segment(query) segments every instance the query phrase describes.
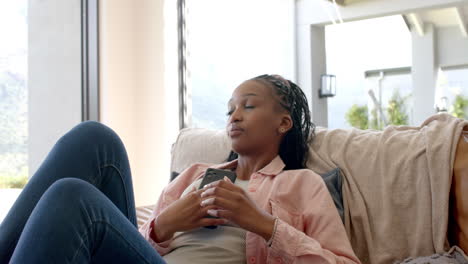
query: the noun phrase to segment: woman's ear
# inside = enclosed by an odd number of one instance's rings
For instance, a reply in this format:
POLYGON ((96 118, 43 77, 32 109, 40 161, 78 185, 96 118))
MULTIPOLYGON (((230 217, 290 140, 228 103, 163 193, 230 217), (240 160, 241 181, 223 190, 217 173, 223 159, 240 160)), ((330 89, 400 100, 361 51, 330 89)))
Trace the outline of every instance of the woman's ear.
POLYGON ((283 114, 281 118, 280 127, 279 125, 278 131, 280 134, 284 134, 290 130, 293 126, 293 122, 291 116, 288 114, 283 114))

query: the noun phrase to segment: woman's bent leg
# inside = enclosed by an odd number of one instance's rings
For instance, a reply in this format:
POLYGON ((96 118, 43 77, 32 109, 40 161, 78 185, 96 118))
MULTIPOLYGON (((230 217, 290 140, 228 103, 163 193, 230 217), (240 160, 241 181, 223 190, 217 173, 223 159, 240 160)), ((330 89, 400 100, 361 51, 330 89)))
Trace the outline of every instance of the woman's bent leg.
POLYGON ((154 248, 147 242, 134 226, 108 198, 92 185, 82 180, 69 178, 57 181, 45 193, 33 211, 26 225, 11 259, 11 263, 143 263, 165 263, 154 248))
POLYGON ((136 228, 136 218, 130 169, 126 152, 123 144, 115 132, 100 123, 88 121, 78 125, 68 132, 57 142, 40 167, 31 178, 0 226, 0 264, 8 262, 22 232, 25 224, 40 198, 53 183, 62 178, 77 178, 88 182, 104 193, 129 220, 136 228))

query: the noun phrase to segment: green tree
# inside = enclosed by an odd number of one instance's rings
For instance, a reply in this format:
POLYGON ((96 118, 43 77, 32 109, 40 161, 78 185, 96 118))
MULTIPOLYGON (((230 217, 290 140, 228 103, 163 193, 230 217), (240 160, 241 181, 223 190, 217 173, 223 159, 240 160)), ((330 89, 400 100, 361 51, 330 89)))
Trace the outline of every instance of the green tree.
MULTIPOLYGON (((27 179, 28 172, 27 165, 27 93, 26 82, 22 76, 8 72, 0 72, 0 162, 0 186, 5 182, 23 182, 25 177, 27 179), (15 177, 20 179, 14 180, 15 177)), ((11 185, 17 187, 18 184, 11 185)))
POLYGON ((459 118, 465 119, 466 117, 465 110, 468 106, 468 100, 465 96, 461 95, 457 95, 451 108, 452 108, 451 114, 456 117, 459 118))
POLYGON ((403 97, 401 96, 397 90, 395 90, 391 98, 388 103, 387 111, 388 123, 390 125, 408 125, 408 116, 406 112, 406 100, 407 100, 409 96, 403 97))
POLYGON ((345 117, 346 117, 347 122, 352 126, 356 128, 363 129, 368 129, 368 107, 365 105, 361 105, 354 104, 347 112, 345 117))

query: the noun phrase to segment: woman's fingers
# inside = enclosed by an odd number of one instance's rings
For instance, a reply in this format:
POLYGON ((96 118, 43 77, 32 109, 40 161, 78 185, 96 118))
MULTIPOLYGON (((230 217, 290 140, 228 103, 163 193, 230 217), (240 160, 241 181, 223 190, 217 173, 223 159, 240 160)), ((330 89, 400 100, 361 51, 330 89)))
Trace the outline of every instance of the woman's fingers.
POLYGON ((225 188, 225 186, 215 185, 211 186, 203 191, 200 195, 202 199, 206 199, 206 197, 214 196, 219 197, 223 197, 227 199, 235 199, 241 196, 244 196, 245 194, 242 190, 240 191, 234 189, 234 190, 229 188, 225 188))
POLYGON ((230 211, 237 212, 239 208, 240 208, 244 205, 241 201, 242 198, 236 199, 238 198, 232 199, 227 199, 223 197, 217 196, 213 197, 210 197, 202 201, 201 204, 202 207, 210 206, 219 207, 230 211))
POLYGON ((234 212, 238 212, 241 208, 246 206, 246 202, 247 198, 245 193, 241 193, 227 189, 222 186, 217 186, 211 187, 205 190, 201 195, 202 199, 200 204, 202 207, 211 206, 215 206, 234 212))
POLYGON ((196 217, 201 218, 206 216, 207 214, 208 216, 208 211, 210 210, 219 209, 219 207, 215 205, 207 205, 209 206, 201 207, 196 217))
POLYGON ((232 212, 228 210, 216 209, 211 209, 206 212, 211 216, 216 217, 228 220, 233 220, 233 214, 232 212))
POLYGON ((232 183, 229 178, 225 177, 228 180, 221 180, 210 183, 206 185, 202 188, 202 190, 206 190, 214 187, 218 187, 222 188, 235 192, 239 192, 239 193, 243 192, 243 189, 240 187, 232 183))

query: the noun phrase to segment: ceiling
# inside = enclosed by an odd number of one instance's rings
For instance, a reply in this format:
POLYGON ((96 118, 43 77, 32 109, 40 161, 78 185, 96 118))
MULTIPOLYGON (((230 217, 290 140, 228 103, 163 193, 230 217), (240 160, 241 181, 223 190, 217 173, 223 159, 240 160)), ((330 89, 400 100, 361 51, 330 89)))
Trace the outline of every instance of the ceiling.
POLYGON ((438 27, 442 27, 457 26, 459 25, 459 21, 457 12, 460 12, 464 18, 466 24, 468 16, 468 6, 461 6, 459 7, 454 7, 432 10, 430 10, 419 12, 421 19, 426 23, 431 23, 438 27))
MULTIPOLYGON (((464 37, 468 37, 468 4, 462 4, 457 6, 433 9, 428 9, 422 10, 415 12, 406 14, 402 14, 409 28, 416 28, 420 35, 424 35, 424 25, 429 23, 433 25, 438 28, 445 27, 459 27, 464 37)), ((359 2, 370 2, 376 0, 327 0, 331 2, 335 2, 342 7, 346 7, 351 6, 359 2)))
POLYGON ((405 20, 410 28, 415 28, 420 35, 424 35, 424 25, 429 23, 433 25, 438 28, 449 27, 459 27, 461 33, 464 37, 468 37, 468 5, 457 6, 445 8, 425 10, 407 14, 403 14, 405 20))

